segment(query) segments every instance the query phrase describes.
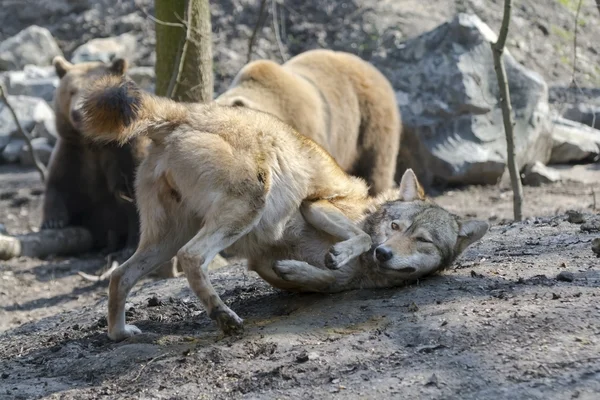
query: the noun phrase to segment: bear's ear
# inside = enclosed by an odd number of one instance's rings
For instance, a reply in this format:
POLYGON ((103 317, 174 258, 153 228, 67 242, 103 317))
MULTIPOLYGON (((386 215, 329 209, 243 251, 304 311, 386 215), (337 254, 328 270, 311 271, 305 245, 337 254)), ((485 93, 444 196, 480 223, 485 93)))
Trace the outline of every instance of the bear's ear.
POLYGON ((128 64, 126 60, 122 58, 115 58, 112 62, 110 68, 109 66, 109 70, 112 74, 120 76, 125 74, 125 72, 128 68, 128 64))
POLYGON ((61 56, 56 56, 53 60, 53 65, 55 69, 56 73, 59 78, 61 78, 74 66, 63 57, 61 56))

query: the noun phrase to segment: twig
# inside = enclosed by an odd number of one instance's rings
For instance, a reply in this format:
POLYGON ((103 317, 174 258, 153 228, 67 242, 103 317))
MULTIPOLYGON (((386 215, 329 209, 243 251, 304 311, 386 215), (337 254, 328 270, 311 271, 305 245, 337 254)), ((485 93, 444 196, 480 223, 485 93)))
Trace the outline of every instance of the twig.
MULTIPOLYGON (((175 63, 177 67, 174 71, 167 90, 167 97, 172 99, 176 96, 177 90, 179 86, 181 77, 183 73, 183 70, 189 44, 191 34, 190 27, 189 18, 191 18, 191 1, 187 0, 187 23, 184 24, 186 31, 185 37, 181 46, 181 50, 179 51, 177 59, 175 63)), ((176 17, 181 21, 181 17, 177 16, 176 17)))
POLYGON ((282 60, 286 62, 288 58, 283 44, 280 36, 278 20, 277 19, 277 5, 276 0, 272 0, 271 6, 273 25, 274 30, 276 39, 282 60))
POLYGON ((597 204, 596 199, 596 194, 594 188, 592 188, 592 196, 593 200, 592 209, 594 211, 596 211, 597 204))
POLYGON ((523 191, 518 168, 515 152, 514 134, 513 131, 514 123, 512 115, 512 109, 509 89, 506 72, 503 61, 504 48, 508 32, 511 12, 511 0, 505 0, 504 5, 504 13, 500 32, 496 43, 492 43, 492 50, 494 62, 494 66, 496 73, 499 87, 504 126, 506 135, 507 147, 507 159, 513 192, 513 205, 514 219, 518 221, 522 220, 522 213, 523 191))
POLYGON ((117 261, 112 261, 111 266, 111 267, 99 276, 88 274, 81 271, 77 271, 78 274, 83 278, 88 281, 94 282, 98 282, 103 281, 109 278, 113 271, 117 268, 118 268, 119 264, 117 261))
POLYGON ((160 20, 150 14, 145 8, 145 7, 140 4, 136 1, 135 4, 146 16, 149 19, 155 23, 160 25, 173 27, 177 27, 185 29, 186 27, 184 24, 180 23, 169 22, 160 20))
POLYGON ((247 60, 246 63, 250 63, 252 54, 254 44, 258 30, 263 26, 266 19, 266 0, 261 0, 258 19, 255 25, 248 44, 247 60))
POLYGON ((146 367, 155 361, 161 358, 163 358, 169 355, 171 353, 165 353, 163 354, 153 358, 145 364, 142 367, 136 376, 132 381, 133 382, 137 381, 140 378, 141 374, 146 367))
POLYGON ((576 80, 575 75, 576 75, 577 53, 577 48, 578 26, 578 21, 581 7, 582 3, 582 0, 579 0, 578 6, 576 12, 575 20, 574 25, 573 50, 573 65, 572 80, 572 84, 576 84, 575 82, 576 80))
POLYGON ((6 90, 3 84, 0 83, 0 97, 3 102, 9 110, 13 118, 19 132, 26 142, 30 155, 31 156, 35 167, 38 171, 40 175, 42 182, 45 182, 46 178, 46 168, 39 160, 33 149, 31 140, 22 127, 14 109, 10 103, 6 95, 6 90))
POLYGON ((596 4, 599 12, 600 12, 600 0, 596 0, 596 4))

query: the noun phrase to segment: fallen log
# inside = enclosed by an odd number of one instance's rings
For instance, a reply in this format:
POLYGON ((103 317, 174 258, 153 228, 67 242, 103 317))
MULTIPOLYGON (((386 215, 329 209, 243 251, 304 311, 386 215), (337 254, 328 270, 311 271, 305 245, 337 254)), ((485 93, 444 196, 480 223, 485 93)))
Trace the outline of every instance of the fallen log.
POLYGON ((71 227, 69 228, 43 230, 22 235, 10 236, 4 235, 0 235, 0 260, 7 260, 16 257, 23 256, 35 258, 42 258, 52 255, 73 255, 87 252, 92 249, 92 234, 86 229, 78 227, 71 227))

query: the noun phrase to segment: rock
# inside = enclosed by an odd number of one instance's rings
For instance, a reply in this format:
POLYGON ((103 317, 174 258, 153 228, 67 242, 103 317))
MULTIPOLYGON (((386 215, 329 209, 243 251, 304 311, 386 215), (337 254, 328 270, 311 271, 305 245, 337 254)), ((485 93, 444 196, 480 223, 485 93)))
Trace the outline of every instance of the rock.
POLYGON ((552 120, 551 130, 553 145, 549 163, 555 164, 579 162, 596 159, 600 154, 600 130, 593 129, 583 124, 564 118, 557 117, 552 120))
POLYGON ((562 116, 567 119, 589 126, 596 129, 600 129, 600 106, 596 105, 583 103, 578 103, 580 104, 571 105, 563 112, 562 116))
POLYGON ((26 144, 25 139, 13 138, 6 146, 2 152, 1 155, 2 162, 10 164, 18 162, 22 147, 26 144))
POLYGON ((30 64, 41 66, 50 65, 54 57, 63 54, 49 30, 36 25, 32 25, 15 35, 5 40, 0 45, 0 70, 16 70, 24 68, 25 65, 30 64))
POLYGON ((574 275, 572 272, 566 271, 562 271, 556 276, 556 280, 560 281, 569 282, 573 282, 574 280, 574 275))
POLYGON ((586 219, 586 221, 580 226, 580 230, 583 232, 593 233, 600 232, 600 215, 594 215, 586 219))
POLYGON ((136 55, 137 45, 137 39, 133 34, 125 33, 115 37, 93 39, 77 48, 72 55, 71 62, 78 63, 92 61, 99 61, 107 63, 113 59, 119 57, 127 59, 129 62, 134 63, 137 61, 136 55))
POLYGON ((600 257, 600 238, 594 238, 592 242, 592 250, 597 257, 600 257))
POLYGON ((581 224, 585 222, 585 218, 583 214, 581 212, 574 210, 568 210, 566 211, 567 217, 567 221, 570 223, 577 224, 581 224))
MULTIPOLYGON (((10 96, 9 94, 8 99, 15 111, 22 127, 26 133, 33 133, 33 137, 37 136, 33 128, 38 124, 44 124, 44 126, 53 126, 55 117, 54 112, 45 100, 28 96, 10 96)), ((0 106, 0 149, 1 151, 9 142, 12 137, 21 138, 14 120, 8 108, 2 103, 0 106)))
POLYGON ((153 67, 133 67, 128 70, 127 74, 143 89, 149 92, 154 93, 155 89, 155 71, 153 67))
POLYGON ((35 138, 39 137, 47 139, 50 145, 53 146, 55 145, 58 139, 58 133, 56 128, 55 115, 53 114, 52 116, 44 119, 40 121, 35 124, 31 134, 35 138))
MULTIPOLYGON (((49 143, 46 138, 35 138, 31 141, 32 143, 33 151, 41 163, 47 166, 48 165, 53 148, 49 143)), ((21 165, 26 166, 33 166, 34 164, 30 154, 28 145, 22 146, 19 158, 21 165)))
POLYGON ((542 164, 542 163, 538 161, 531 164, 527 164, 523 170, 521 175, 523 184, 530 186, 539 186, 545 184, 556 182, 560 180, 560 176, 559 172, 542 164))
POLYGON ((48 102, 52 102, 57 86, 58 88, 59 79, 56 75, 54 67, 50 66, 44 67, 40 67, 32 65, 26 65, 23 71, 9 71, 4 74, 4 81, 8 94, 15 95, 22 95, 42 98, 48 102))
MULTIPOLYGON (((398 60, 390 77, 398 90, 397 97, 401 110, 404 129, 399 159, 398 174, 402 173, 407 167, 412 167, 423 184, 442 183, 471 184, 496 184, 506 169, 506 142, 490 43, 498 37, 476 15, 458 14, 454 19, 421 36, 406 41, 395 56, 398 60)), ((545 163, 549 160, 552 143, 547 123, 548 105, 548 88, 541 76, 519 64, 507 51, 504 58, 507 72, 515 121, 514 131, 518 164, 523 165, 537 161, 545 163)))

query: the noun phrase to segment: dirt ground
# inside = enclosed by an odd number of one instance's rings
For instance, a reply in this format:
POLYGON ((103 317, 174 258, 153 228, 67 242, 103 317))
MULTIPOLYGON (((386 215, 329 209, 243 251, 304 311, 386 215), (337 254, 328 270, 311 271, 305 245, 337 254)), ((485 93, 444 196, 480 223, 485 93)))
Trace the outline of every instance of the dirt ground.
MULTIPOLYGON (((474 187, 449 191, 437 197, 438 202, 457 213, 491 219, 493 227, 480 243, 468 249, 450 271, 402 288, 381 290, 357 290, 334 295, 292 294, 274 290, 238 262, 211 273, 211 279, 225 302, 246 321, 243 335, 223 338, 183 279, 147 280, 135 288, 129 300, 127 317, 145 333, 115 345, 106 336, 106 283, 88 283, 75 274, 79 269, 97 275, 107 264, 102 255, 41 260, 22 258, 0 263, 0 399, 95 399, 100 398, 189 399, 385 398, 470 399, 597 399, 600 393, 600 263, 591 250, 591 240, 600 235, 597 224, 578 225, 569 223, 563 211, 578 208, 593 222, 593 190, 600 178, 598 165, 572 167, 568 173, 588 180, 526 189, 526 221, 519 223, 504 222, 510 217, 511 192, 497 187, 474 187), (562 272, 566 281, 556 278, 562 272)), ((34 171, 0 167, 0 217, 10 234, 25 233, 38 224, 42 187, 34 171)))

